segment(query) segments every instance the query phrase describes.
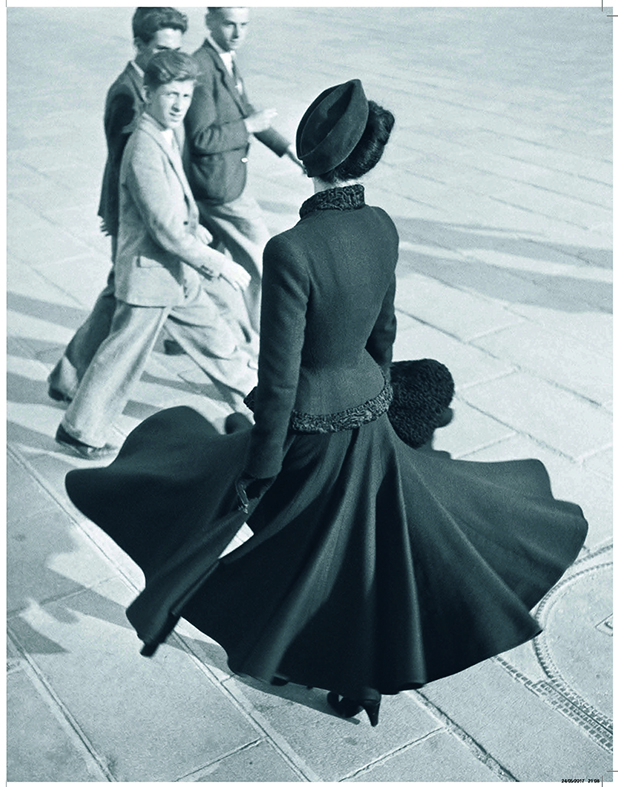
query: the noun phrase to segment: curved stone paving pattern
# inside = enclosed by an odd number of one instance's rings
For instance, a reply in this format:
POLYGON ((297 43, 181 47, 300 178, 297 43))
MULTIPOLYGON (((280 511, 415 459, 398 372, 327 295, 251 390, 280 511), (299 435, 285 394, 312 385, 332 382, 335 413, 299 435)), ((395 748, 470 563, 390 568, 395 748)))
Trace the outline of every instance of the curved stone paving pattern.
POLYGON ((607 691, 607 676, 612 671, 612 630, 610 625, 612 608, 611 587, 612 562, 608 561, 591 567, 585 567, 562 582, 543 600, 536 616, 546 632, 535 641, 535 648, 541 665, 552 682, 564 690, 576 694, 609 719, 612 714, 612 697, 607 691), (594 652, 595 670, 590 670, 591 659, 585 657, 594 652), (585 650, 581 648, 582 641, 587 646, 585 650), (600 572, 609 575, 602 578, 600 572))
POLYGON ((562 579, 544 598, 535 610, 535 615, 544 631, 532 641, 536 657, 547 679, 535 682, 502 658, 497 658, 509 672, 557 710, 579 725, 594 741, 611 753, 613 744, 612 695, 607 689, 608 675, 612 674, 613 643, 612 592, 612 545, 606 545, 580 562, 577 569, 562 579))

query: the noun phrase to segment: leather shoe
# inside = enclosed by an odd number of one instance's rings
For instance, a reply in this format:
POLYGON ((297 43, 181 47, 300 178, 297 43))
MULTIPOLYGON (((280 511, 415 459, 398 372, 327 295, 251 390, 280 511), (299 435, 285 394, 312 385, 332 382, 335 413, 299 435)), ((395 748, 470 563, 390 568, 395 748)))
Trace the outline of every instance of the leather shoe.
POLYGON ((83 458, 91 460, 106 458, 118 452, 118 448, 109 444, 99 447, 91 446, 78 440, 70 435, 60 423, 56 432, 55 441, 63 447, 83 458))
POLYGON ((56 401, 68 404, 72 402, 72 398, 66 395, 57 389, 50 386, 48 389, 48 396, 55 401, 56 401))

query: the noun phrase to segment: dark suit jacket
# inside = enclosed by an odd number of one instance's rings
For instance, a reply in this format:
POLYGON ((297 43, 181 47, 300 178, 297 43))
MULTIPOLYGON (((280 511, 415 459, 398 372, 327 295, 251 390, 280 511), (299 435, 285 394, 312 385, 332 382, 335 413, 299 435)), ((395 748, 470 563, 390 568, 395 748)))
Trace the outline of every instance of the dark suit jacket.
POLYGON ((165 138, 158 123, 145 112, 138 121, 137 127, 125 147, 120 174, 120 216, 118 246, 115 263, 115 293, 117 298, 133 305, 158 307, 181 305, 184 301, 185 283, 200 278, 192 268, 198 269, 209 278, 218 276, 225 258, 208 245, 212 238, 204 227, 199 225, 198 211, 186 178, 179 150, 174 150, 165 138))
POLYGON ((98 215, 102 218, 104 231, 113 236, 118 236, 118 214, 119 206, 118 185, 122 155, 129 136, 136 127, 145 105, 145 95, 143 89, 142 78, 131 63, 128 63, 124 70, 110 87, 107 94, 105 106, 104 124, 108 153, 103 178, 98 215))
MULTIPOLYGON (((250 136, 245 127, 244 119, 255 112, 244 91, 240 95, 223 62, 207 39, 193 56, 199 64, 201 73, 185 123, 189 160, 188 171, 190 184, 196 200, 214 204, 222 204, 232 201, 241 195, 245 187, 247 175, 246 167, 250 136)), ((274 129, 270 128, 254 136, 281 157, 291 144, 274 129)))
POLYGON ((257 478, 276 476, 280 469, 292 412, 314 415, 337 415, 365 404, 381 393, 389 370, 396 331, 394 307, 396 262, 398 257, 398 235, 392 220, 382 209, 364 205, 362 186, 356 186, 356 207, 312 207, 330 205, 329 194, 337 205, 342 189, 328 190, 324 201, 319 193, 305 203, 300 221, 291 229, 270 239, 265 249, 262 300, 258 383, 253 404, 255 423, 252 433, 246 470, 257 478))

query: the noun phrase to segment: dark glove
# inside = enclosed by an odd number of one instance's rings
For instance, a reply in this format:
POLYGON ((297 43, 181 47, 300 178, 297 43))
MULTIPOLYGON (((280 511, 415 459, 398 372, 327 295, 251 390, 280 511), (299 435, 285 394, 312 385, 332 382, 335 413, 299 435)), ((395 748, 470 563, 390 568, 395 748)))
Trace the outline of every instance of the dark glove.
POLYGON ((260 498, 272 483, 274 479, 273 477, 265 478, 261 479, 255 478, 247 473, 243 472, 236 481, 236 489, 238 497, 238 509, 245 513, 249 513, 250 505, 252 501, 260 498))

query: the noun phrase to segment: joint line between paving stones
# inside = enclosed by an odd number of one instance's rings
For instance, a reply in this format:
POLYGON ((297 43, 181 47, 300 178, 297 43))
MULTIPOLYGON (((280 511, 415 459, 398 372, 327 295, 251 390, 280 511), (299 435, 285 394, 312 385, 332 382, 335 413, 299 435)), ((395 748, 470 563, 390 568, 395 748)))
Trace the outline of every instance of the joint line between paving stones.
POLYGON ((369 771, 375 766, 384 763, 403 752, 413 748, 433 737, 442 733, 444 729, 438 728, 427 733, 414 741, 395 748, 345 776, 340 781, 345 782, 355 778, 361 774, 369 771))
MULTIPOLYGON (((503 373, 492 378, 492 381, 502 379, 516 372, 521 372, 526 374, 536 380, 539 380, 556 389, 570 394, 594 406, 594 407, 610 414, 606 407, 600 402, 591 398, 587 395, 569 388, 562 384, 554 380, 539 376, 534 370, 523 366, 513 361, 508 361, 512 366, 511 370, 503 373)), ((473 344, 477 339, 496 334, 510 330, 513 326, 502 326, 481 335, 470 338, 465 343, 496 360, 504 362, 504 359, 488 350, 473 344)), ((465 390, 484 384, 488 381, 478 381, 465 386, 465 390)), ((607 445, 600 448, 594 449, 593 454, 612 446, 612 440, 607 445)), ((548 331, 548 333, 553 333, 557 336, 563 337, 558 332, 548 331)), ((523 321, 531 323, 536 326, 537 324, 524 318, 523 321)))
MULTIPOLYGON (((79 596, 86 590, 96 591, 96 589, 114 580, 110 576, 97 581, 90 585, 81 585, 76 589, 62 593, 54 594, 47 596, 43 602, 35 602, 39 608, 43 609, 47 606, 79 596)), ((9 622, 14 619, 20 618, 23 612, 27 610, 27 606, 22 606, 13 610, 7 614, 7 621, 9 622)), ((121 581, 124 581, 124 577, 120 577, 121 581)))
POLYGON ((580 224, 562 217, 558 218, 554 215, 548 213, 544 213, 537 208, 532 209, 522 205, 508 201, 492 195, 485 195, 488 199, 511 208, 523 211, 530 214, 561 222, 569 226, 589 231, 591 228, 586 224, 580 224))
MULTIPOLYGON (((180 642, 187 654, 207 676, 215 686, 238 706, 254 725, 258 727, 271 742, 274 747, 297 774, 306 781, 321 781, 320 777, 312 771, 283 738, 280 737, 251 705, 248 710, 227 687, 223 686, 216 676, 196 655, 189 647, 180 635, 172 634, 173 638, 180 642)), ((28 471, 36 482, 59 504, 69 517, 80 529, 93 545, 128 584, 132 588, 137 590, 136 586, 125 573, 106 553, 70 510, 66 508, 64 499, 56 493, 54 489, 47 482, 24 458, 20 453, 9 446, 8 450, 15 461, 24 469, 28 471)), ((47 684, 41 677, 42 683, 47 684)), ((104 772, 109 773, 105 767, 104 772)), ((243 697, 246 703, 249 702, 243 697)))
MULTIPOLYGON (((412 313, 406 309, 398 306, 395 310, 421 324, 438 331, 442 334, 457 341, 462 344, 466 345, 475 340, 492 334, 503 329, 504 325, 498 328, 493 328, 483 332, 476 334, 464 339, 460 336, 430 322, 412 313)), ((470 295, 469 290, 459 288, 444 280, 436 277, 432 277, 434 281, 437 281, 458 292, 470 295)), ((512 316, 517 317, 519 322, 524 322, 525 318, 518 314, 511 312, 503 307, 499 307, 512 316)), ((487 354, 486 350, 477 347, 473 345, 475 349, 487 354)), ((484 299, 489 303, 495 303, 489 299, 485 299, 480 296, 475 296, 484 299)))
MULTIPOLYGON (((550 239, 541 241, 533 238, 527 239, 529 243, 543 247, 545 246, 559 252, 563 255, 585 263, 588 265, 596 268, 600 266, 581 256, 581 253, 573 253, 565 250, 560 247, 560 244, 550 239)), ((607 252, 611 251, 611 247, 607 249, 607 252)))
MULTIPOLYGON (((493 155, 500 156, 509 160, 521 162, 525 164, 539 167, 551 173, 556 173, 569 175, 573 175, 572 171, 549 166, 546 164, 539 164, 536 162, 513 156, 507 156, 501 153, 500 154, 494 153, 493 155)), ((414 146, 402 143, 402 147, 406 150, 410 150, 416 153, 425 154, 427 151, 414 146)), ((448 163, 458 163, 458 158, 450 156, 437 156, 448 163)), ((578 177, 596 183, 607 186, 612 185, 603 181, 599 181, 589 177, 576 175, 578 177)), ((485 169, 471 165, 467 165, 469 166, 491 175, 497 175, 491 170, 485 169)), ((606 160, 586 157, 579 155, 580 159, 586 158, 586 160, 596 162, 606 160)), ((462 148, 467 151, 475 150, 469 146, 459 144, 458 147, 462 148)), ((495 113, 488 109, 488 114, 493 114, 499 117, 503 117, 502 113, 495 113)), ((450 143, 452 148, 454 143, 450 143)))
POLYGON ((39 695, 45 700, 60 723, 71 739, 85 749, 106 779, 111 782, 116 781, 103 757, 99 755, 94 747, 70 711, 56 693, 41 671, 36 663, 22 646, 20 642, 16 637, 9 634, 12 643, 23 659, 25 663, 22 668, 33 684, 39 684, 43 691, 39 691, 39 695))
POLYGON ((421 704, 425 706, 426 710, 433 715, 469 749, 475 758, 483 764, 502 781, 511 781, 515 782, 519 780, 503 766, 488 752, 468 733, 435 704, 423 693, 422 689, 415 692, 421 704))
POLYGON ((535 683, 501 657, 496 657, 496 661, 504 668, 511 677, 572 722, 602 748, 611 753, 612 749, 612 727, 611 722, 578 695, 572 691, 558 678, 549 674, 537 651, 537 656, 550 680, 535 683))
MULTIPOLYGON (((611 447, 612 443, 599 447, 581 456, 574 457, 546 442, 536 436, 524 431, 518 430, 510 424, 496 417, 495 415, 487 413, 478 406, 468 401, 463 395, 457 396, 464 403, 472 409, 492 419, 503 426, 513 431, 514 434, 518 434, 526 437, 544 449, 549 450, 555 454, 578 464, 585 459, 611 447)), ((460 458, 466 455, 475 453, 483 448, 498 444, 506 438, 501 438, 467 452, 458 456, 460 458)), ((599 404, 595 405, 601 410, 605 410, 599 404)), ((464 390, 468 390, 476 386, 470 386, 464 390)))
POLYGON ((229 752, 221 756, 216 758, 210 762, 195 769, 174 780, 177 782, 185 781, 189 780, 189 777, 196 776, 206 772, 214 766, 219 764, 239 753, 256 747, 266 739, 264 738, 259 738, 247 744, 244 744, 229 752))
POLYGON ((203 672, 217 689, 238 708, 252 725, 258 728, 266 740, 270 741, 273 746, 288 765, 305 781, 318 782, 323 781, 305 762, 273 727, 243 694, 241 690, 231 686, 227 686, 227 679, 219 680, 211 668, 201 660, 182 635, 173 633, 172 637, 179 642, 183 649, 199 670, 203 672))
MULTIPOLYGON (((11 456, 32 478, 61 508, 67 516, 79 529, 88 540, 96 551, 101 554, 105 561, 109 563, 128 584, 133 590, 138 591, 138 587, 117 563, 108 554, 97 541, 87 526, 87 520, 80 520, 67 505, 64 496, 58 494, 54 488, 21 454, 9 445, 6 450, 11 456)), ((71 593, 60 597, 65 598, 75 593, 71 593)), ((79 589, 76 593, 82 592, 79 589)))

